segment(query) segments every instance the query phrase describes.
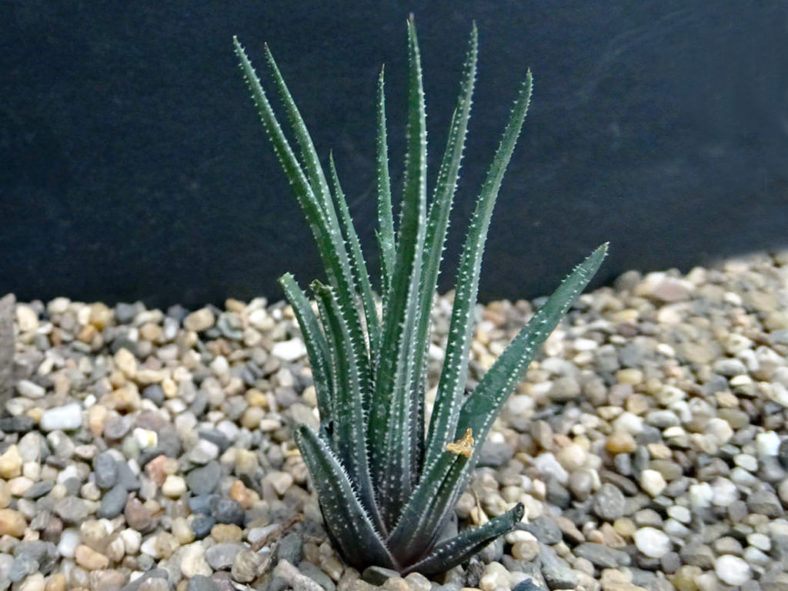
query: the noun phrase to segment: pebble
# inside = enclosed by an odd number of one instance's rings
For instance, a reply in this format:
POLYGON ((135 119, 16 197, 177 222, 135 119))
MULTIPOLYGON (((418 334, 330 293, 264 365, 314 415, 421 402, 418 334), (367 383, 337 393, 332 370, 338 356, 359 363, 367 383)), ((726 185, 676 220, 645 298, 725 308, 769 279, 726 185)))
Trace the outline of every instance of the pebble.
POLYGON ((215 321, 215 317, 212 311, 208 308, 202 308, 189 314, 183 321, 184 328, 191 331, 200 332, 204 331, 212 327, 215 321))
POLYGON ((116 517, 122 513, 126 504, 127 496, 127 489, 122 485, 116 485, 104 494, 101 500, 100 505, 97 511, 97 516, 101 518, 112 519, 116 517))
POLYGON ((667 485, 665 479, 661 473, 655 470, 648 469, 642 471, 639 478, 640 485, 643 490, 653 497, 656 497, 664 491, 667 485))
POLYGON ((637 530, 634 535, 635 544, 638 550, 646 556, 653 558, 661 558, 671 551, 672 545, 669 537, 661 530, 651 527, 644 527, 637 530))
POLYGON ((624 515, 625 505, 625 499, 623 494, 615 485, 608 483, 604 483, 594 496, 593 511, 599 517, 607 521, 613 521, 624 515))
POLYGON ((83 544, 79 544, 76 549, 74 556, 78 565, 90 571, 102 569, 106 569, 109 565, 109 560, 106 556, 83 544))
POLYGON ((27 522, 24 516, 17 511, 10 509, 0 509, 0 535, 6 535, 17 538, 22 538, 25 532, 27 526, 27 522))
POLYGON ((194 495, 203 495, 212 493, 218 487, 220 478, 222 473, 219 463, 215 462, 209 462, 204 466, 196 468, 188 473, 186 479, 188 488, 194 495))
POLYGON ((161 488, 163 494, 171 498, 180 498, 187 490, 186 482, 182 477, 170 474, 166 478, 161 488))
POLYGON ((70 403, 62 406, 46 410, 42 415, 38 426, 44 431, 48 432, 57 430, 70 431, 77 429, 82 426, 82 406, 78 403, 70 403))
POLYGON ((306 356, 306 348, 303 342, 300 338, 295 338, 288 340, 275 343, 272 350, 273 355, 278 358, 288 362, 293 362, 305 356, 306 356))
POLYGON ((231 568, 237 555, 246 548, 241 543, 220 543, 208 548, 205 552, 205 558, 209 565, 215 570, 223 570, 231 568))
POLYGON ((715 561, 714 566, 714 570, 717 576, 724 583, 728 585, 735 586, 742 585, 752 578, 751 570, 749 564, 740 557, 731 555, 721 555, 715 561))

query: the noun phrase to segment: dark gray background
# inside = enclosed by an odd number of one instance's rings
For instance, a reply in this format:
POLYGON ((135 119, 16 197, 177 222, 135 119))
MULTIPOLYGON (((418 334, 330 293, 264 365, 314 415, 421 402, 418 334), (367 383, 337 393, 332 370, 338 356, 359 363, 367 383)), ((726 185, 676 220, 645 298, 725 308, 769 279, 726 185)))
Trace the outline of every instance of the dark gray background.
POLYGON ((226 297, 281 296, 274 278, 291 269, 303 285, 321 273, 309 233, 259 124, 232 54, 231 36, 238 34, 259 67, 264 40, 270 44, 310 127, 322 158, 333 147, 350 204, 369 248, 374 218, 374 91, 379 64, 386 62, 392 163, 398 196, 404 117, 405 19, 414 12, 422 46, 433 166, 442 150, 472 19, 478 21, 481 48, 478 87, 448 260, 453 264, 475 193, 494 150, 516 88, 529 65, 536 76, 534 103, 494 214, 482 280, 482 298, 534 296, 548 292, 576 261, 603 240, 611 240, 611 255, 599 277, 604 281, 627 269, 686 268, 727 255, 788 245, 788 7, 785 1, 666 0, 637 2, 542 1, 343 2, 268 0, 264 2, 59 2, 8 0, 0 5, 0 293, 13 290, 21 300, 65 295, 84 300, 144 300, 150 304, 221 302, 226 297))

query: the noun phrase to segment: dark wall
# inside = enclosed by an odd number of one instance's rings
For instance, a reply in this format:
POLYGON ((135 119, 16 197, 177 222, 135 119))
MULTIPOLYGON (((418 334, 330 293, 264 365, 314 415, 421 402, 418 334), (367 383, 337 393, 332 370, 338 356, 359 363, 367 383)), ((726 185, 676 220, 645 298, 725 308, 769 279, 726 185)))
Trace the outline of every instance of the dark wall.
POLYGON ((472 19, 479 23, 481 48, 478 87, 448 259, 453 263, 472 202, 526 66, 535 72, 535 99, 494 215, 482 281, 482 298, 531 296, 548 292, 576 261, 600 242, 610 239, 612 252, 600 278, 606 281, 625 269, 686 268, 721 256, 788 244, 788 9, 785 1, 668 0, 636 2, 550 1, 331 2, 278 0, 238 2, 59 2, 8 0, 0 5, 0 292, 15 291, 21 300, 65 295, 82 300, 145 300, 151 304, 219 302, 226 297, 281 296, 274 278, 291 269, 303 285, 320 272, 309 234, 259 125, 232 53, 231 36, 238 33, 256 64, 262 65, 264 40, 270 44, 311 129, 321 157, 333 148, 354 215, 370 248, 374 211, 374 91, 379 64, 386 62, 392 169, 400 170, 404 116, 405 18, 415 12, 422 50, 433 159, 442 149, 472 19))

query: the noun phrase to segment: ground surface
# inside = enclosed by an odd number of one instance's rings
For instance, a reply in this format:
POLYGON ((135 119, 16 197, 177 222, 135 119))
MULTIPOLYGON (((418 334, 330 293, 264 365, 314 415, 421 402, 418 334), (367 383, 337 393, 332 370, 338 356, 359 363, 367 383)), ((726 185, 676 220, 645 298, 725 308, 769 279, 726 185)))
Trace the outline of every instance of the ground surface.
MULTIPOLYGON (((750 591, 787 589, 788 507, 788 252, 751 257, 688 273, 624 274, 614 286, 584 296, 552 337, 496 423, 469 491, 458 502, 460 523, 478 523, 520 501, 528 510, 519 528, 466 564, 431 582, 417 574, 403 579, 345 568, 326 541, 304 466, 290 436, 293 422, 316 422, 309 370, 291 311, 282 304, 228 301, 225 309, 149 311, 140 305, 83 304, 60 299, 16 305, 16 386, 0 417, 0 590, 225 589, 371 590, 378 583, 388 591, 475 588, 485 590, 581 589, 610 591, 723 589, 737 586, 750 591)), ((532 312, 531 304, 499 302, 480 309, 470 377, 477 379, 532 312)), ((439 301, 430 373, 439 369, 451 301, 445 298, 439 301)))

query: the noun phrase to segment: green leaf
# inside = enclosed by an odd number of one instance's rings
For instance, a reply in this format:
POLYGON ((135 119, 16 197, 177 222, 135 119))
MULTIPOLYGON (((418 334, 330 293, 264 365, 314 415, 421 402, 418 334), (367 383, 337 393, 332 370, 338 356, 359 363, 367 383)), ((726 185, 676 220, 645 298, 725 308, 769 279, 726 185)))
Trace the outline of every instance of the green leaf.
POLYGON ((435 462, 426 466, 421 479, 404 509, 400 519, 386 541, 397 559, 403 564, 408 564, 419 557, 434 544, 449 512, 454 506, 461 491, 455 484, 463 476, 469 457, 448 452, 444 452, 435 462))
POLYGON ((235 50, 264 126, 274 147, 275 152, 289 179, 312 230, 329 282, 336 290, 336 297, 342 311, 347 319, 351 336, 351 344, 358 359, 360 368, 366 383, 371 379, 365 340, 358 311, 355 305, 354 282, 342 234, 320 165, 300 115, 269 52, 269 60, 272 64, 276 83, 302 149, 311 181, 305 174, 294 154, 281 128, 251 63, 238 40, 234 38, 235 50))
POLYGON ((524 513, 524 506, 520 503, 505 513, 492 519, 484 525, 464 531, 455 537, 439 544, 435 548, 426 558, 409 567, 403 572, 403 577, 412 572, 418 572, 425 575, 432 575, 444 572, 465 561, 499 536, 509 532, 520 522, 524 513))
POLYGON ((312 483, 318 495, 326 525, 346 561, 359 569, 373 564, 399 570, 401 569, 389 552, 367 513, 354 493, 352 484, 343 468, 326 443, 322 440, 307 426, 301 424, 296 431, 296 441, 312 478, 312 483))
POLYGON ((529 106, 532 88, 532 77, 529 71, 519 92, 501 141, 479 195, 462 250, 457 273, 457 282, 444 363, 429 429, 425 463, 433 461, 452 438, 460 402, 463 395, 466 381, 468 359, 473 333, 473 311, 475 306, 485 242, 493 209, 505 171, 511 158, 529 106))
POLYGON ((366 323, 369 339, 369 346, 370 352, 378 341, 380 328, 372 289, 360 242, 351 217, 345 196, 342 190, 336 169, 332 153, 329 158, 329 162, 335 198, 339 211, 339 218, 344 236, 349 245, 349 256, 356 292, 360 295, 365 314, 366 323))
POLYGON ((329 208, 332 208, 328 185, 310 134, 282 76, 269 47, 265 44, 265 52, 267 60, 273 74, 274 81, 287 114, 290 123, 301 151, 302 160, 305 165, 309 182, 324 209, 330 219, 329 208))
POLYGON ((335 375, 332 419, 333 423, 333 446, 342 464, 348 472, 351 480, 358 488, 358 497, 378 528, 384 530, 376 504, 369 469, 366 439, 365 392, 357 360, 350 345, 349 328, 340 310, 331 288, 314 281, 313 289, 320 303, 335 360, 332 368, 335 375))
POLYGON ((395 244, 391 192, 391 184, 389 171, 385 105, 384 68, 381 68, 378 82, 377 99, 377 142, 376 151, 377 159, 376 174, 377 196, 378 234, 381 262, 380 292, 383 297, 388 292, 395 259, 395 244))
POLYGON ((408 20, 408 32, 410 65, 406 141, 407 147, 402 212, 396 249, 396 261, 385 309, 374 400, 371 409, 370 423, 371 463, 375 485, 380 495, 381 508, 386 526, 393 526, 407 500, 414 479, 412 461, 411 395, 414 373, 421 369, 421 364, 413 357, 415 328, 418 321, 417 299, 424 239, 426 208, 426 118, 419 51, 413 21, 408 20))
POLYGON ((506 399, 522 377, 535 354, 597 271, 607 253, 607 242, 599 247, 572 271, 514 339, 494 363, 462 405, 456 430, 457 434, 464 433, 466 429, 471 429, 478 441, 483 441, 506 399))
POLYGON ((316 393, 318 409, 321 421, 327 423, 332 419, 331 409, 332 401, 330 359, 328 347, 319 322, 306 296, 296 282, 292 274, 287 273, 278 279, 293 309, 304 340, 310 362, 316 393))
POLYGON ((278 122, 258 77, 245 51, 235 36, 233 40, 236 55, 239 59, 241 69, 248 86, 252 93, 252 97, 264 128, 272 144, 276 155, 292 186, 299 204, 308 222, 317 243, 318 249, 326 267, 327 272, 331 278, 337 265, 330 258, 330 246, 325 242, 326 222, 325 213, 319 203, 278 122))

